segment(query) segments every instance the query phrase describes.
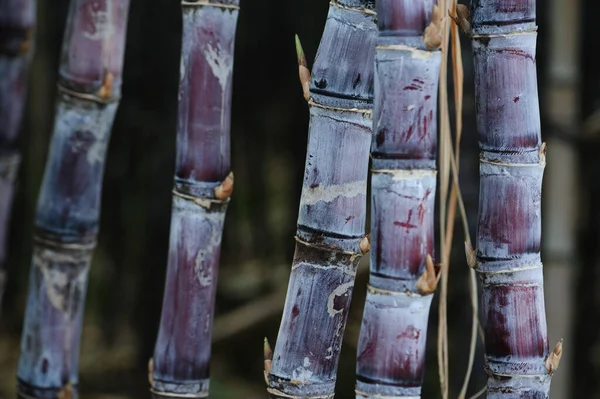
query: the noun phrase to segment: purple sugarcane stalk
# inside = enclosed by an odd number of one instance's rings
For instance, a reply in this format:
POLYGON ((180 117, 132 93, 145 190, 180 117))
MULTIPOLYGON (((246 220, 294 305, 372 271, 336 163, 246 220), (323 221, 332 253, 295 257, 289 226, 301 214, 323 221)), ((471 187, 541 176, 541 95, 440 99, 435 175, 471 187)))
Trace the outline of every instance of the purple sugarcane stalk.
POLYGON ((358 263, 364 252, 368 251, 368 243, 365 237, 366 197, 369 150, 372 134, 373 61, 376 33, 375 18, 372 1, 360 0, 331 1, 327 20, 310 79, 310 92, 304 94, 309 99, 310 123, 307 154, 296 237, 296 247, 283 315, 270 369, 266 369, 268 390, 272 398, 333 398, 338 362, 358 263))
POLYGON ((28 70, 33 51, 33 31, 35 27, 36 9, 36 0, 0 0, 0 310, 6 281, 5 273, 8 241, 8 230, 17 174, 21 157, 16 145, 17 137, 20 130, 24 110, 27 87, 28 70))
POLYGON ((377 0, 377 9, 379 32, 375 56, 375 73, 373 138, 372 149, 371 248, 370 277, 358 347, 356 398, 420 398, 424 369, 428 321, 431 302, 438 279, 433 263, 434 249, 434 221, 436 182, 437 129, 437 98, 441 53, 437 48, 441 31, 440 11, 433 0, 377 0))
POLYGON ((63 43, 58 86, 56 118, 36 214, 33 256, 18 370, 19 396, 25 398, 77 397, 79 346, 89 267, 98 230, 101 187, 107 146, 120 95, 129 0, 72 0, 63 43))
POLYGON ((480 149, 480 194, 476 268, 483 285, 482 300, 486 366, 488 376, 488 398, 548 398, 551 378, 560 358, 561 342, 549 356, 544 299, 542 265, 540 255, 541 223, 541 194, 546 148, 541 139, 535 56, 536 50, 536 0, 474 0, 471 5, 472 44, 474 53, 477 120, 480 149))
POLYGON ((182 2, 183 28, 176 166, 167 273, 160 326, 153 358, 150 365, 150 383, 154 397, 207 397, 209 390, 209 367, 211 351, 211 341, 223 225, 227 207, 233 188, 233 176, 230 172, 230 125, 234 44, 240 0, 182 2))

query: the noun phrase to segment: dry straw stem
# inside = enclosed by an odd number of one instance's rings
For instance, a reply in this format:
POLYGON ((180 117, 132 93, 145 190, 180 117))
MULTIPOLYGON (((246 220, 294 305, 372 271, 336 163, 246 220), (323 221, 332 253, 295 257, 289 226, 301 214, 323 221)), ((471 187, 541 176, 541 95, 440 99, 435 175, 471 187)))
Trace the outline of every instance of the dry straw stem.
MULTIPOLYGON (((464 78, 458 26, 465 32, 470 32, 469 13, 467 6, 457 4, 454 0, 447 11, 451 19, 454 23, 449 26, 445 26, 444 37, 442 44, 444 54, 443 58, 440 84, 441 130, 440 165, 442 179, 441 228, 443 257, 442 262, 445 266, 442 273, 442 289, 440 305, 440 329, 438 333, 438 365, 440 369, 440 380, 442 391, 442 396, 446 398, 449 392, 448 381, 449 376, 448 363, 447 304, 447 284, 456 210, 457 204, 460 208, 466 247, 471 243, 466 214, 460 193, 458 173, 458 162, 462 132, 463 86, 464 78), (450 33, 452 48, 452 66, 454 82, 454 90, 456 131, 455 150, 452 150, 447 98, 447 79, 446 71, 447 65, 448 29, 450 33), (446 204, 446 194, 449 183, 447 175, 451 172, 453 181, 449 199, 446 204)), ((472 268, 469 272, 469 289, 472 311, 472 322, 470 347, 468 365, 464 381, 458 398, 465 398, 474 361, 479 323, 478 318, 478 306, 476 276, 472 268)), ((469 265, 474 262, 468 260, 469 265)))
MULTIPOLYGON (((448 364, 447 305, 449 258, 449 253, 447 249, 446 235, 449 178, 450 174, 450 166, 448 153, 451 140, 450 125, 447 94, 448 90, 447 74, 448 58, 448 47, 450 28, 449 19, 445 18, 441 44, 442 56, 439 87, 440 117, 439 175, 440 185, 440 234, 442 259, 440 300, 439 311, 438 342, 438 366, 442 399, 448 399, 449 391, 448 381, 449 377, 448 364)), ((439 0, 440 8, 444 11, 444 15, 449 12, 446 0, 439 0)))

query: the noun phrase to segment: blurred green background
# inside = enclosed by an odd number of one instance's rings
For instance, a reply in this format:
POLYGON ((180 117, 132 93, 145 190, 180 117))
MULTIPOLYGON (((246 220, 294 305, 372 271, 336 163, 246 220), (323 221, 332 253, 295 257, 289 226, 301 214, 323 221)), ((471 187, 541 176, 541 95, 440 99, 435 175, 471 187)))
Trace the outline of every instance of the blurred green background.
MULTIPOLYGON (((327 0, 282 1, 270 0, 242 0, 236 43, 232 135, 232 163, 236 178, 235 192, 227 215, 219 280, 211 372, 211 398, 265 398, 261 339, 266 336, 275 343, 291 264, 308 128, 308 113, 297 75, 294 34, 299 33, 310 64, 314 58, 328 9, 327 0)), ((86 307, 80 369, 80 390, 83 398, 148 398, 147 363, 152 354, 160 314, 167 256, 174 161, 181 25, 180 6, 175 0, 132 0, 126 52, 123 95, 113 131, 104 181, 100 238, 93 263, 86 307)), ((547 305, 551 346, 561 337, 566 338, 564 360, 553 384, 553 398, 600 397, 599 330, 589 319, 600 307, 597 293, 600 268, 597 258, 600 223, 597 143, 598 123, 593 115, 600 107, 600 64, 580 50, 596 45, 594 25, 600 16, 600 6, 591 0, 539 1, 539 77, 544 137, 549 143, 544 205, 544 232, 547 305)), ((9 283, 0 321, 0 398, 14 397, 15 374, 31 253, 31 240, 34 212, 53 123, 59 53, 69 1, 39 2, 36 50, 31 73, 27 111, 20 141, 24 154, 10 232, 9 283)), ((466 369, 471 315, 461 229, 458 223, 451 267, 449 309, 451 396, 456 397, 466 369)), ((461 153, 461 183, 474 237, 478 203, 478 157, 471 58, 468 41, 463 38, 465 81, 463 149, 461 153)), ((368 258, 360 266, 339 368, 337 398, 353 398, 355 354, 368 275, 368 258)), ((440 397, 434 339, 437 333, 437 298, 431 313, 424 398, 440 397)), ((469 393, 474 393, 486 384, 480 343, 469 393)))

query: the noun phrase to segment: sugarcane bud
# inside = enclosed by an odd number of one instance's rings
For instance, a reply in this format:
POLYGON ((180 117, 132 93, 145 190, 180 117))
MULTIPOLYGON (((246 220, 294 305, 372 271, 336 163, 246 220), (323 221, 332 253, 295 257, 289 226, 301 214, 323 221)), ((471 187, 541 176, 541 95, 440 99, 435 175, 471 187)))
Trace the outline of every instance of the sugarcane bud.
POLYGON ((547 144, 544 142, 543 142, 539 150, 539 161, 541 166, 545 166, 546 164, 546 163, 547 144))
POLYGON ((368 234, 360 240, 359 245, 360 250, 363 255, 368 253, 369 252, 371 247, 370 244, 370 234, 368 234))
POLYGON ((449 16, 464 33, 468 35, 471 31, 470 14, 468 7, 462 4, 457 4, 456 9, 456 13, 453 15, 448 11, 449 16))
POLYGON ((56 397, 58 398, 56 399, 71 399, 74 397, 73 392, 73 386, 71 382, 69 381, 58 393, 56 397))
POLYGON ((104 78, 102 85, 99 90, 98 92, 98 96, 103 100, 107 100, 111 97, 112 93, 112 88, 114 79, 114 75, 112 74, 113 73, 107 72, 104 78))
POLYGON ((430 50, 436 49, 440 46, 442 42, 443 32, 443 19, 442 14, 438 5, 436 4, 434 7, 430 24, 425 28, 423 39, 425 46, 430 50))
POLYGON ((554 373, 558 367, 562 356, 563 339, 561 339, 556 345, 552 353, 548 357, 545 362, 545 366, 550 374, 554 373))
POLYGON ((153 360, 152 356, 149 360, 148 365, 148 380, 151 386, 152 384, 153 386, 153 360))
POLYGON ((440 271, 441 269, 441 265, 434 265, 432 257, 428 254, 426 257, 426 268, 425 270, 418 280, 416 286, 420 294, 424 295, 428 295, 432 293, 436 290, 441 275, 440 271))
POLYGON ((305 100, 309 102, 310 96, 309 92, 311 75, 309 70, 307 64, 306 58, 298 35, 295 35, 295 43, 298 62, 299 68, 299 76, 305 100))
POLYGON ((19 53, 24 54, 28 52, 31 46, 32 29, 27 29, 25 37, 19 46, 19 53))
POLYGON ((269 386, 268 375, 270 371, 272 363, 273 353, 273 352, 267 338, 265 336, 264 340, 264 344, 263 348, 264 354, 264 375, 265 381, 267 386, 269 386))
POLYGON ((222 201, 227 200, 231 196, 233 192, 234 180, 234 175, 232 171, 221 184, 217 186, 214 190, 215 198, 222 201))
POLYGON ((466 241, 465 242, 465 251, 467 263, 471 268, 475 268, 477 265, 477 261, 476 252, 473 248, 470 242, 466 241))

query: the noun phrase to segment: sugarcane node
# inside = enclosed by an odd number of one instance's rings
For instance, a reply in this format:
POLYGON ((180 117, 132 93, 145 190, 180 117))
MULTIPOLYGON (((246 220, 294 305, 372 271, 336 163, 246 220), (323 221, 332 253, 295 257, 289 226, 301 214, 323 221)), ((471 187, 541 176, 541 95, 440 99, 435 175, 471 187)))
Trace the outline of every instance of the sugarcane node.
POLYGON ((25 37, 22 41, 19 46, 19 52, 22 54, 26 54, 29 50, 31 46, 32 29, 27 29, 26 32, 25 37))
POLYGON ((560 363, 562 355, 563 339, 560 339, 556 345, 553 351, 547 358, 545 362, 545 366, 548 372, 552 374, 556 371, 560 363))
POLYGON ((476 268, 477 264, 476 250, 474 250, 470 242, 466 241, 465 242, 465 251, 467 263, 471 268, 476 268))
POLYGON ((114 79, 114 75, 110 72, 107 72, 104 77, 103 83, 102 84, 98 92, 98 96, 103 100, 107 100, 111 97, 112 93, 113 83, 114 79))
POLYGON ((234 176, 233 172, 230 172, 223 182, 214 189, 215 198, 219 200, 224 201, 230 198, 233 192, 234 184, 234 176))
POLYGON ((368 253, 369 252, 371 248, 370 241, 370 234, 368 234, 360 240, 359 244, 359 248, 362 254, 364 255, 368 253))
POLYGON ((57 399, 72 399, 73 397, 73 386, 71 381, 70 381, 58 392, 57 397, 57 399))
POLYGON ((152 384, 153 386, 153 371, 154 367, 153 362, 153 357, 151 357, 148 362, 148 380, 151 386, 152 384))

